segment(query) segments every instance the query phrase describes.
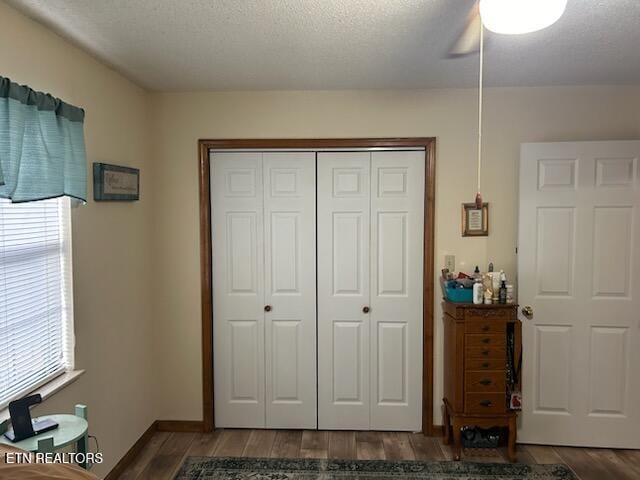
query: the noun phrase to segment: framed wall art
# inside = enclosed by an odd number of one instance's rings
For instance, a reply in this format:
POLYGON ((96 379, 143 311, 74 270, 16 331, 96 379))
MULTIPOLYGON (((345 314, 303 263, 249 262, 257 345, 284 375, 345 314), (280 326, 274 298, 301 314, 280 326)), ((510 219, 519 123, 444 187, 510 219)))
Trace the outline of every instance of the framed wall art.
POLYGON ((139 169, 101 163, 93 163, 93 175, 94 197, 94 201, 135 201, 139 200, 139 169))
POLYGON ((481 208, 477 208, 476 203, 462 203, 462 237, 475 236, 489 236, 489 203, 483 203, 481 208))

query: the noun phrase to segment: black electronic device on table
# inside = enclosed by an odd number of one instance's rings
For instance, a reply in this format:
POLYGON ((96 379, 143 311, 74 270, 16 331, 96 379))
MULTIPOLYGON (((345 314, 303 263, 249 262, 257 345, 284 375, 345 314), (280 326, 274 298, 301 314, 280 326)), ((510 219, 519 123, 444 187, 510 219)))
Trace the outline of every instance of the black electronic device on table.
POLYGON ((36 421, 32 420, 29 407, 42 402, 42 398, 40 394, 35 394, 9 403, 9 409, 12 428, 4 434, 6 438, 13 442, 18 442, 26 439, 57 428, 58 424, 52 420, 46 419, 36 421))

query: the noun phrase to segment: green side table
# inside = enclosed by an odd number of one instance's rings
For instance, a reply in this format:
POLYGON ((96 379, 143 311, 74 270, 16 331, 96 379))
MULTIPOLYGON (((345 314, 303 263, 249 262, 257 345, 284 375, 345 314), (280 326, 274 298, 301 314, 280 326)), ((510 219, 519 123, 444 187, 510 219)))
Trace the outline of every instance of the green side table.
POLYGON ((4 433, 7 429, 8 425, 8 421, 0 424, 0 443, 16 447, 29 452, 52 453, 56 450, 75 443, 76 447, 76 453, 82 453, 84 462, 78 465, 87 470, 92 467, 86 461, 86 456, 88 444, 88 432, 87 409, 85 405, 75 405, 75 415, 65 414, 60 414, 37 417, 38 420, 49 419, 58 423, 58 428, 18 442, 12 442, 5 437, 4 433))

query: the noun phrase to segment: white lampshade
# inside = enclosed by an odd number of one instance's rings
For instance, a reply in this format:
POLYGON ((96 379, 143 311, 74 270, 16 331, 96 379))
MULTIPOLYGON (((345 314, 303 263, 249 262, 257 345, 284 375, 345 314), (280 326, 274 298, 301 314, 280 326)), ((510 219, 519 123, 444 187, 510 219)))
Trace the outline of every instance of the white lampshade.
POLYGON ((501 34, 523 34, 543 29, 555 23, 563 14, 567 4, 567 0, 480 0, 479 8, 482 21, 485 27, 490 31, 501 34))

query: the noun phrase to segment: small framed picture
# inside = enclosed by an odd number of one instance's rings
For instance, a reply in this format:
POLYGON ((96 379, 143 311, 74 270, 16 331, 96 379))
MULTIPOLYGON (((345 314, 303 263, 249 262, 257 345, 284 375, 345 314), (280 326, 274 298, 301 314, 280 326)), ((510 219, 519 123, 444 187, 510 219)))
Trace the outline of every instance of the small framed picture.
POLYGON ((93 163, 93 175, 94 197, 94 201, 135 201, 139 200, 139 169, 114 165, 99 163, 93 163))
POLYGON ((473 236, 488 236, 489 232, 489 203, 482 203, 482 208, 478 209, 475 203, 464 203, 462 206, 462 237, 473 236))

